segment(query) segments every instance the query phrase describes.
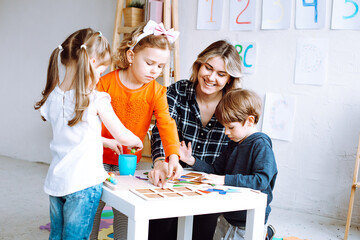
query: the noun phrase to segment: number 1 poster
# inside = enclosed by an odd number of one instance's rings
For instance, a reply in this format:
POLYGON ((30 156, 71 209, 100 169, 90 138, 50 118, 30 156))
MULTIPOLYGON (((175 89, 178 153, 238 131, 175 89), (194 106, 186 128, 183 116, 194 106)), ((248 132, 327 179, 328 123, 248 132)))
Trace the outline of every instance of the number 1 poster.
POLYGON ((198 6, 197 25, 197 29, 216 30, 217 30, 221 29, 222 19, 223 0, 198 0, 198 6))
POLYGON ((256 5, 256 1, 254 0, 230 0, 230 7, 229 18, 230 30, 233 31, 249 30, 253 30, 255 29, 256 5))

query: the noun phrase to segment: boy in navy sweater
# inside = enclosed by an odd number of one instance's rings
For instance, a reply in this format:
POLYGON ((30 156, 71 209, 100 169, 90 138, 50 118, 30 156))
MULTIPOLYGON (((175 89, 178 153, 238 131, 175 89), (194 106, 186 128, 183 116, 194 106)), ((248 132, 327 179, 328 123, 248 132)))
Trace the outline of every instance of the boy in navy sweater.
MULTIPOLYGON (((256 126, 261 114, 261 100, 257 94, 251 91, 242 89, 235 89, 228 92, 222 99, 216 108, 215 115, 219 122, 225 126, 225 134, 231 139, 225 151, 211 165, 204 161, 198 161, 192 155, 191 143, 182 142, 180 150, 180 159, 198 171, 209 173, 202 176, 205 181, 211 183, 250 188, 260 191, 268 195, 265 219, 265 225, 272 208, 269 205, 273 198, 273 191, 277 174, 278 173, 272 146, 271 139, 265 134, 258 131, 256 126)), ((243 239, 245 233, 246 211, 224 212, 223 216, 230 225, 229 225, 225 239, 243 239)), ((265 227, 265 239, 272 239, 275 233, 274 228, 270 225, 265 227)))

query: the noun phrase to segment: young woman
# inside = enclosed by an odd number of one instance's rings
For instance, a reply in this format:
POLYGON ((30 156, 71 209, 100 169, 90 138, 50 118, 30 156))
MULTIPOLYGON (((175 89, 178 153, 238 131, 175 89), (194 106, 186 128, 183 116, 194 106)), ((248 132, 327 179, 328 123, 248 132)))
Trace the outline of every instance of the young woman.
MULTIPOLYGON (((182 80, 173 84, 168 88, 167 95, 170 115, 176 121, 180 142, 184 141, 186 145, 191 143, 193 149, 192 154, 197 160, 202 160, 211 164, 220 154, 225 148, 229 140, 226 136, 224 126, 219 123, 214 114, 217 105, 220 101, 225 93, 232 89, 239 87, 241 74, 241 61, 239 55, 234 46, 226 41, 221 40, 211 44, 199 54, 197 59, 192 66, 192 74, 189 80, 182 80)), ((153 133, 151 141, 152 155, 154 162, 154 169, 149 174, 150 181, 154 184, 160 186, 165 183, 171 169, 178 169, 179 167, 173 165, 180 163, 164 161, 165 157, 157 125, 153 129, 153 133)), ((177 218, 169 219, 154 220, 150 221, 149 230, 149 239, 176 239, 177 218)), ((215 230, 218 214, 194 216, 193 239, 212 239, 215 230)))

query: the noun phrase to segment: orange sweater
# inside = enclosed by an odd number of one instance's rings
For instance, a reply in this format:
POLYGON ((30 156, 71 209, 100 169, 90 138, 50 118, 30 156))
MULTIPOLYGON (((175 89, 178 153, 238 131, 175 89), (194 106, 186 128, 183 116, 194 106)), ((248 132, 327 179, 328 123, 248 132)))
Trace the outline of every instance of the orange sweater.
MULTIPOLYGON (((166 92, 166 88, 154 80, 138 89, 129 89, 121 83, 119 76, 119 70, 115 70, 102 77, 97 86, 99 91, 107 92, 111 97, 111 104, 116 114, 125 127, 131 131, 143 141, 146 135, 150 125, 152 116, 154 113, 157 123, 157 125, 164 147, 166 158, 172 154, 179 155, 179 140, 176 123, 170 116, 168 106, 166 92)), ((112 150, 108 148, 104 148, 103 158, 103 162, 109 164, 118 165, 118 156, 114 154, 112 150)), ((106 138, 113 138, 109 131, 102 124, 102 136, 106 138)), ((123 149, 123 154, 129 154, 131 151, 124 146, 123 149)), ((138 163, 141 158, 141 153, 140 151, 136 153, 138 163)))

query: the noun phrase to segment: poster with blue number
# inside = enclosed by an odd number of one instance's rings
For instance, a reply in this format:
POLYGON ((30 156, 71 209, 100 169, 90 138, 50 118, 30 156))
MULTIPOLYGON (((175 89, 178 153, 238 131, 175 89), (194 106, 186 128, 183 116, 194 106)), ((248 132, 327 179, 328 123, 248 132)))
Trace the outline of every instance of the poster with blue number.
POLYGON ((334 0, 333 3, 332 17, 331 28, 334 29, 343 29, 356 30, 360 30, 360 15, 359 10, 360 4, 360 0, 334 0))
POLYGON ((222 21, 222 17, 223 1, 221 0, 198 0, 198 6, 197 25, 197 29, 215 30, 219 30, 221 27, 222 21))
POLYGON ((256 1, 254 0, 230 0, 229 21, 229 27, 231 31, 255 30, 256 8, 256 1))
POLYGON ((296 0, 296 12, 295 25, 297 29, 319 29, 324 28, 325 24, 326 14, 326 1, 328 0, 296 0))
POLYGON ((292 1, 286 0, 263 0, 262 13, 262 21, 261 28, 264 29, 289 29, 290 27, 292 7, 292 1))
POLYGON ((242 72, 248 74, 252 74, 255 72, 256 60, 256 54, 257 50, 255 42, 232 42, 235 47, 240 56, 240 57, 242 64, 242 72))

